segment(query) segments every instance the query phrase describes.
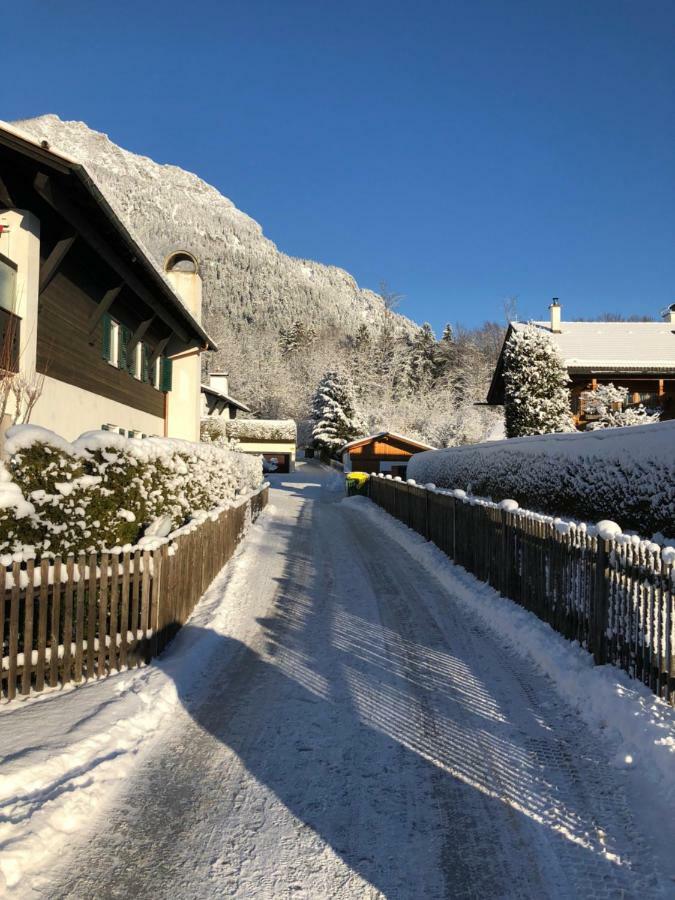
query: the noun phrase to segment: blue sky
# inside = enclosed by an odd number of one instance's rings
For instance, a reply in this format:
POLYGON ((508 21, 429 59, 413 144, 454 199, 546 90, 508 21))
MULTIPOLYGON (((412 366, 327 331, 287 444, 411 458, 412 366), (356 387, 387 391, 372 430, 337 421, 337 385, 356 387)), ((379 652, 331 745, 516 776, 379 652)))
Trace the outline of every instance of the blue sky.
POLYGON ((675 4, 669 0, 415 0, 241 0, 91 2, 87 0, 23 0, 2 11, 3 46, 3 86, 0 116, 8 120, 49 112, 86 122, 126 148, 198 173, 261 223, 266 234, 286 253, 343 266, 364 286, 376 288, 382 280, 405 295, 401 311, 440 330, 446 320, 471 324, 503 316, 503 298, 518 295, 520 319, 545 316, 550 296, 560 296, 564 315, 589 316, 605 311, 654 314, 675 299, 675 161, 675 4))

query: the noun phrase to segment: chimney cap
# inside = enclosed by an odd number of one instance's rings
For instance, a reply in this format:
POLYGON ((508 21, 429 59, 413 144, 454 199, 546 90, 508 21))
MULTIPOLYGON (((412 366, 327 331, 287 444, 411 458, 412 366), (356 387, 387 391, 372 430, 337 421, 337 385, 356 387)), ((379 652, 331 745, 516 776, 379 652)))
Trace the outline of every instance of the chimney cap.
POLYGON ((553 297, 552 299, 551 306, 560 306, 559 299, 558 297, 553 297))
POLYGON ((228 376, 229 372, 225 370, 219 370, 213 371, 212 369, 209 373, 210 376, 228 376))

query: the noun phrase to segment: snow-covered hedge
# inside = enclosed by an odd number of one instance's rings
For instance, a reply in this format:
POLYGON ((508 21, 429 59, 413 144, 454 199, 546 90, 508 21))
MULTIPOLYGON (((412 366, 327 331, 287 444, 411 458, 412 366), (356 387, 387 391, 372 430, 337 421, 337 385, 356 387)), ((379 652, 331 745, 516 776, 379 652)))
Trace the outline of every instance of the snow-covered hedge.
POLYGON ((433 482, 440 488, 458 488, 496 500, 514 497, 522 506, 535 510, 592 521, 606 518, 619 522, 624 529, 634 529, 643 534, 661 533, 675 537, 675 421, 642 426, 571 434, 554 434, 521 438, 418 454, 412 457, 408 465, 408 474, 419 483, 433 482))
POLYGON ((296 422, 292 419, 280 420, 234 419, 226 422, 226 431, 228 438, 244 442, 249 441, 278 441, 295 442, 297 434, 296 422))
POLYGON ((45 429, 34 426, 16 426, 8 431, 4 451, 5 461, 0 467, 0 552, 46 555, 131 545, 142 535, 145 527, 157 517, 168 515, 175 528, 186 523, 199 511, 210 510, 258 487, 262 480, 261 460, 255 457, 207 444, 160 438, 130 439, 108 431, 87 432, 72 444, 45 429))

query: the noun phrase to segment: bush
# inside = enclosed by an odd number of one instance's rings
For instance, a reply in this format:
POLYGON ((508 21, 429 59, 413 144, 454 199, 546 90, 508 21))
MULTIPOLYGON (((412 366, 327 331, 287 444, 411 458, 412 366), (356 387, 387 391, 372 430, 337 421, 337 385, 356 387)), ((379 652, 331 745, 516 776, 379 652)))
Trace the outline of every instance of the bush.
POLYGON ((111 432, 89 432, 70 444, 48 430, 32 426, 16 426, 8 431, 5 449, 6 462, 0 473, 0 553, 52 555, 109 548, 136 543, 149 523, 162 514, 171 516, 174 527, 180 527, 197 514, 223 505, 259 486, 263 477, 260 458, 206 444, 168 439, 129 439, 111 432))
POLYGON ((439 488, 460 488, 496 501, 512 497, 524 507, 554 515, 567 516, 589 521, 608 519, 618 522, 625 529, 634 529, 643 534, 662 533, 672 537, 675 532, 675 421, 649 425, 572 434, 544 435, 422 453, 411 457, 407 473, 419 483, 434 482, 439 488))

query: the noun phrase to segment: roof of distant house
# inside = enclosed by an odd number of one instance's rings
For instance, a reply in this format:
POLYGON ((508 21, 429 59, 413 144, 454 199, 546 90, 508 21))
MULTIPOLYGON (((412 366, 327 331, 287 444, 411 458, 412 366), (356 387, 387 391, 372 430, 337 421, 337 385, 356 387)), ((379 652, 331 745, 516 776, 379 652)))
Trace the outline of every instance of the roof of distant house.
POLYGON ((380 431, 380 432, 361 438, 351 441, 340 448, 339 453, 341 454, 346 451, 366 444, 372 441, 387 437, 395 439, 411 445, 417 447, 422 450, 435 450, 437 448, 412 438, 389 431, 380 431))
POLYGON ((251 412, 250 408, 241 402, 222 392, 215 390, 208 385, 201 383, 201 391, 225 402, 245 412, 251 412))
MULTIPOLYGON (((556 345, 566 366, 571 370, 581 370, 603 368, 621 369, 648 368, 656 369, 675 368, 675 325, 666 321, 654 322, 575 322, 562 321, 560 332, 553 332, 549 322, 535 322, 529 323, 548 333, 556 345)), ((527 326, 522 323, 513 323, 512 328, 518 332, 527 326)))
MULTIPOLYGON (((559 330, 553 330, 550 322, 511 323, 506 335, 504 345, 514 331, 521 331, 529 325, 535 326, 549 335, 559 352, 564 364, 570 373, 626 376, 633 374, 675 372, 675 323, 666 320, 657 322, 579 322, 561 321, 559 330)), ((487 404, 498 405, 504 403, 503 364, 504 346, 502 348, 487 396, 487 404)))

